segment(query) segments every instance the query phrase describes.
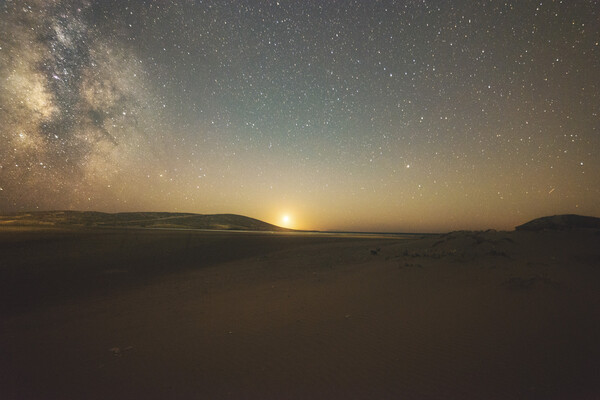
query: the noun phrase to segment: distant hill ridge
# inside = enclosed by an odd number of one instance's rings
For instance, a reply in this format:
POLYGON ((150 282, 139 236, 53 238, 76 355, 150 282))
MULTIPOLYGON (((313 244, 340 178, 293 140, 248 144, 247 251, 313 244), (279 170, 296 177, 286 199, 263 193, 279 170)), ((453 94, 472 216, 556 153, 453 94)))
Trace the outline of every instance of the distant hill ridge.
POLYGON ((172 228, 210 229, 227 230, 278 231, 289 231, 289 230, 257 219, 235 214, 204 214, 161 212, 134 212, 108 213, 92 211, 37 211, 14 213, 0 216, 0 225, 51 225, 125 227, 172 228))
POLYGON ((565 214, 563 215, 557 215, 538 218, 516 227, 515 230, 526 230, 530 231, 549 230, 560 230, 579 229, 583 228, 590 229, 600 229, 600 218, 570 214, 565 214))

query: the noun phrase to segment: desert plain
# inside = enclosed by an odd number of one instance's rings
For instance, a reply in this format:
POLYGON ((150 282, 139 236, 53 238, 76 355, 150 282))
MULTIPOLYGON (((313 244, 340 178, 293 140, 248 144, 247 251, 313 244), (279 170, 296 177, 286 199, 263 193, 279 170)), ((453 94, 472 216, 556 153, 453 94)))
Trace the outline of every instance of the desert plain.
POLYGON ((431 235, 345 235, 309 233, 227 232, 164 229, 0 226, 0 399, 313 399, 595 399, 600 398, 600 235, 597 229, 561 229, 465 232, 431 235))

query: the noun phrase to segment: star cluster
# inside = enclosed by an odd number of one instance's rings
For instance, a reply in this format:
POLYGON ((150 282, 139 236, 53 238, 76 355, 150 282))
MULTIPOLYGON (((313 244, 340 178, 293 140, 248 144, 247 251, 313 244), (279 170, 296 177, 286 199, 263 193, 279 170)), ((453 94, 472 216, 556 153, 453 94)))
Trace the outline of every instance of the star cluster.
POLYGON ((600 3, 596 1, 269 1, 38 1, 6 1, 0 11, 0 209, 6 211, 36 209, 154 210, 239 213, 277 223, 285 212, 295 216, 296 228, 327 229, 427 231, 488 227, 505 228, 545 214, 572 213, 600 215, 600 73, 600 3))

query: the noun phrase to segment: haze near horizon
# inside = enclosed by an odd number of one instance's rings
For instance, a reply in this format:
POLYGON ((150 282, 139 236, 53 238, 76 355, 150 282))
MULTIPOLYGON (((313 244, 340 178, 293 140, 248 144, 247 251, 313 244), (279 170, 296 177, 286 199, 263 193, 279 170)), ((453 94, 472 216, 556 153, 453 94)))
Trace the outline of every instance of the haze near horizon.
POLYGON ((105 211, 157 211, 241 214, 288 228, 324 230, 434 232, 462 229, 507 229, 541 216, 567 213, 600 216, 600 74, 600 9, 596 1, 442 2, 349 1, 343 2, 299 1, 197 3, 184 1, 36 1, 3 1, 0 16, 0 212, 66 209, 105 211))

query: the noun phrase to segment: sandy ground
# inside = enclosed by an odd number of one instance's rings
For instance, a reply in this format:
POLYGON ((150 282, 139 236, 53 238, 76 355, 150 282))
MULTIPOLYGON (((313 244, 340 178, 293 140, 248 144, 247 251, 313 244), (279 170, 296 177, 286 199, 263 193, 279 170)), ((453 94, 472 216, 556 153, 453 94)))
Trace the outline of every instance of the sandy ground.
POLYGON ((156 231, 69 230, 2 228, 0 238, 0 399, 161 399, 165 398, 250 399, 378 399, 471 398, 504 399, 600 399, 600 235, 593 231, 543 232, 460 232, 411 240, 156 231))

